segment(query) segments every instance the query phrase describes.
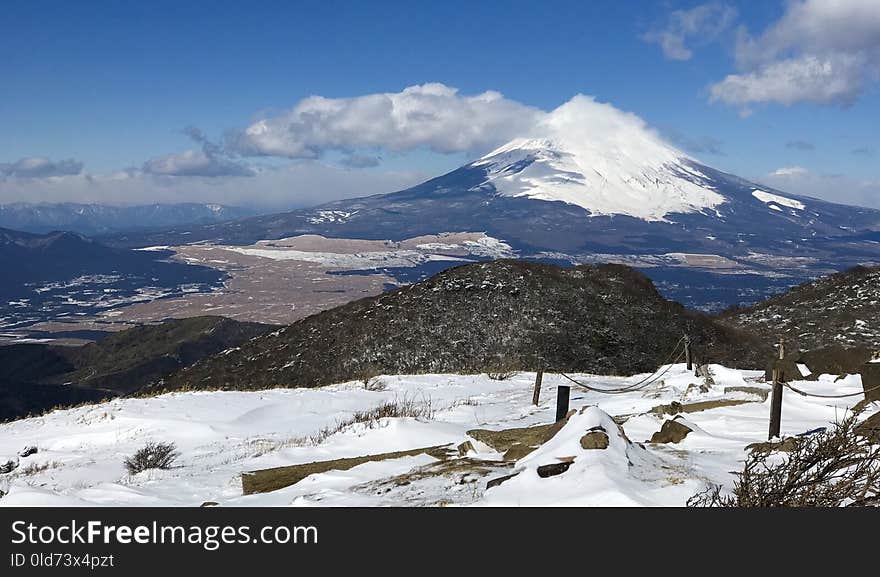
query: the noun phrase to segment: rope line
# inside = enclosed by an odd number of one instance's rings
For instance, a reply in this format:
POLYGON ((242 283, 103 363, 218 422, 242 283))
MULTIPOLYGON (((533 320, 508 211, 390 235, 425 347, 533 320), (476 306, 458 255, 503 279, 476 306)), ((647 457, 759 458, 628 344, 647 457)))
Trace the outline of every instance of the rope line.
POLYGON ((787 383, 780 383, 785 387, 793 391, 794 392, 806 397, 810 397, 830 399, 836 399, 852 397, 862 395, 866 395, 872 391, 880 389, 880 385, 858 392, 848 394, 836 395, 825 395, 814 393, 809 393, 799 389, 787 383))
POLYGON ((682 350, 673 360, 673 357, 681 344, 685 340, 683 336, 678 342, 659 368, 640 381, 620 388, 612 389, 604 389, 593 387, 579 381, 560 371, 557 373, 576 385, 587 390, 605 394, 622 394, 636 391, 644 388, 658 380, 670 370, 675 363, 679 361, 686 351, 682 350))

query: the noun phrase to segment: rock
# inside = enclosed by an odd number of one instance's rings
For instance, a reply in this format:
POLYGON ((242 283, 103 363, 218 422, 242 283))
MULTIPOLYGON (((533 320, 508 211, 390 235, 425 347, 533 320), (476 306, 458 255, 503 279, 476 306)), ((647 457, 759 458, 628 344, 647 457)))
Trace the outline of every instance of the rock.
POLYGON ((516 461, 524 457, 534 451, 538 447, 530 447, 520 443, 516 443, 507 450, 503 456, 503 461, 516 461))
POLYGON ((702 364, 697 366, 695 371, 695 375, 704 379, 704 381, 700 388, 702 392, 708 392, 709 388, 715 385, 714 379, 713 378, 708 364, 702 364))
POLYGON ((674 401, 668 405, 660 405, 651 409, 650 413, 660 416, 667 414, 672 415, 677 415, 681 413, 691 413, 729 406, 735 406, 752 402, 747 400, 737 399, 723 399, 717 399, 704 401, 700 401, 684 404, 674 401))
POLYGON ((536 447, 548 441, 567 423, 569 418, 577 412, 571 409, 565 418, 556 423, 529 427, 508 429, 497 431, 482 429, 476 429, 467 431, 468 436, 489 446, 499 452, 505 452, 515 445, 520 444, 529 447, 536 447))
POLYGON ((863 389, 865 392, 865 400, 870 402, 880 400, 880 363, 874 362, 870 362, 862 365, 859 371, 861 377, 863 389))
POLYGON ((846 347, 839 345, 834 345, 788 355, 782 360, 774 359, 765 372, 765 381, 770 382, 772 378, 772 370, 776 368, 782 371, 784 380, 817 380, 821 374, 841 375, 859 373, 861 368, 870 360, 873 352, 871 349, 862 346, 846 347), (810 375, 803 375, 796 364, 804 364, 810 371, 810 375))
POLYGON ((464 456, 470 452, 475 451, 473 444, 469 441, 465 441, 457 446, 459 456, 464 456))
POLYGON ((206 501, 201 504, 200 507, 214 507, 219 506, 219 503, 212 501, 206 501))
POLYGON ((880 412, 873 415, 858 425, 855 429, 856 434, 866 437, 871 441, 875 443, 880 443, 880 412))
POLYGON ((30 456, 37 453, 39 449, 35 446, 26 446, 19 454, 20 457, 23 458, 30 456))
POLYGON ((536 446, 540 444, 546 433, 553 425, 539 425, 534 427, 519 428, 496 431, 481 429, 476 429, 467 431, 468 436, 487 445, 496 451, 500 452, 504 452, 510 449, 514 444, 522 444, 528 446, 536 446))
POLYGON ((545 432, 540 442, 541 444, 545 443, 551 439, 567 424, 569 420, 577 411, 574 408, 568 412, 564 418, 551 425, 545 432))
POLYGON ((674 415, 678 414, 683 412, 683 406, 680 402, 674 401, 669 404, 661 405, 655 407, 650 410, 651 413, 656 414, 661 416, 665 414, 674 415))
POLYGON ((508 475, 492 479, 488 481, 486 488, 487 490, 500 485, 506 481, 515 477, 518 473, 508 475))
POLYGON ((587 432, 580 440, 581 447, 586 450, 601 449, 606 449, 609 445, 609 438, 606 432, 601 428, 595 428, 587 432))
POLYGON ((762 401, 766 401, 771 391, 771 388, 766 388, 751 386, 731 386, 724 388, 724 393, 726 394, 734 392, 741 392, 755 395, 761 397, 762 401))
POLYGON ((775 451, 790 452, 796 448, 798 440, 796 437, 788 437, 780 441, 770 441, 758 443, 753 443, 746 446, 746 450, 753 452, 763 453, 767 453, 775 451))
POLYGON ((11 472, 17 468, 19 464, 18 458, 14 458, 4 461, 6 462, 0 462, 0 474, 7 474, 11 472))
POLYGON ((654 443, 678 443, 684 439, 693 429, 677 420, 674 419, 670 420, 666 420, 663 424, 660 431, 656 432, 652 437, 649 442, 654 443))
POLYGON ((567 471, 570 467, 572 463, 570 462, 562 462, 539 466, 537 469, 537 473, 541 478, 545 478, 561 474, 567 471))

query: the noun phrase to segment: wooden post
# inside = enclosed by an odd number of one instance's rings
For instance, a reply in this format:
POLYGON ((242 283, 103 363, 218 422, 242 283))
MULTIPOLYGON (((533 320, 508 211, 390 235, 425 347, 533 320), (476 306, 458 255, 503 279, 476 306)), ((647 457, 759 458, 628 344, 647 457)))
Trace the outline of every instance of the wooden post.
POLYGON ((684 342, 685 351, 686 367, 687 370, 690 371, 693 369, 690 344, 690 337, 687 335, 685 335, 684 342))
POLYGON ((777 378, 775 378, 773 383, 771 403, 770 425, 769 428, 768 440, 780 436, 783 387, 777 378))
POLYGON ((539 400, 541 391, 543 374, 543 368, 539 368, 536 374, 536 376, 533 395, 532 404, 536 406, 539 404, 539 400))
POLYGON ((556 422, 563 420, 566 416, 569 410, 570 388, 569 386, 560 385, 557 389, 557 399, 556 422))
MULTIPOLYGON (((771 409, 768 440, 775 437, 779 438, 781 427, 781 416, 783 389, 782 382, 784 382, 784 374, 781 363, 777 363, 777 366, 772 370, 773 382, 772 386, 771 409)), ((779 360, 784 360, 784 345, 781 341, 779 344, 779 360)))

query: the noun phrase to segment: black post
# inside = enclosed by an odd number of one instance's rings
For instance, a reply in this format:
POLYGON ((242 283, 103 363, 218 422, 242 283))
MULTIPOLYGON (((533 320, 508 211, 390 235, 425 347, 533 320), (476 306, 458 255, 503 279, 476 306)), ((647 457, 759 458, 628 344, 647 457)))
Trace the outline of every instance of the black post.
POLYGON ((689 371, 693 370, 690 343, 690 337, 686 335, 685 337, 684 344, 685 349, 686 369, 689 371))
POLYGON ((771 406, 770 422, 768 440, 775 437, 780 438, 781 418, 783 387, 781 383, 783 376, 778 369, 774 369, 773 374, 774 376, 772 389, 771 406))
POLYGON ((563 420, 566 416, 569 410, 570 388, 571 387, 562 385, 557 387, 557 401, 556 422, 563 420))
POLYGON ((540 392, 541 392, 543 372, 543 368, 539 368, 536 374, 536 378, 535 382, 533 395, 532 404, 536 406, 539 404, 540 392))

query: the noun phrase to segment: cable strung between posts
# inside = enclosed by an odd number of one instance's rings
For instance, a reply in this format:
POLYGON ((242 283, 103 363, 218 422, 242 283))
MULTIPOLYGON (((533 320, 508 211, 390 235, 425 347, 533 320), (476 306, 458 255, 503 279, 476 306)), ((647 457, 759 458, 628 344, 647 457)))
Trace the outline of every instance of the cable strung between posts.
POLYGON ((866 395, 872 391, 880 389, 880 385, 858 392, 848 394, 836 395, 825 395, 813 393, 809 393, 796 388, 788 383, 781 383, 787 388, 794 392, 806 397, 810 397, 830 399, 837 399, 857 396, 862 395, 866 395))
POLYGON ((595 392, 607 394, 622 394, 632 392, 644 388, 658 380, 669 371, 675 362, 679 361, 686 351, 682 350, 673 360, 673 357, 684 340, 683 336, 678 342, 664 362, 659 368, 640 381, 627 386, 615 389, 606 389, 596 388, 580 382, 569 376, 563 372, 559 372, 559 374, 579 387, 595 392))

